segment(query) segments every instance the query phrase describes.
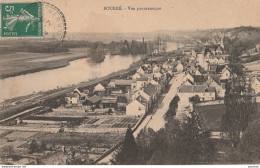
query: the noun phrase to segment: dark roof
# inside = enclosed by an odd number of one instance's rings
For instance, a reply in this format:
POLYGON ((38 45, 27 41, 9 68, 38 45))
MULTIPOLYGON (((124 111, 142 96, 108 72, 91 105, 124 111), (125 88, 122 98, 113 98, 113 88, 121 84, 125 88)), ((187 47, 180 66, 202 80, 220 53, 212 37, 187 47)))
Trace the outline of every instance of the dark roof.
POLYGON ((119 103, 127 103, 127 98, 124 96, 118 96, 117 101, 119 103))
POLYGON ((216 47, 216 52, 218 50, 222 51, 223 50, 221 46, 219 44, 217 48, 216 47))
POLYGON ((225 67, 225 65, 218 65, 216 69, 217 74, 218 73, 221 73, 222 71, 225 67))
POLYGON ((155 86, 150 83, 148 85, 144 87, 143 91, 150 96, 151 96, 156 94, 157 90, 156 86, 155 86))
POLYGON ((119 80, 114 80, 116 86, 117 85, 124 85, 122 86, 126 85, 130 85, 136 81, 134 80, 129 80, 121 79, 117 79, 119 80))
POLYGON ((191 93, 206 92, 215 92, 215 88, 213 87, 208 87, 204 85, 184 85, 179 88, 179 92, 184 93, 191 93))
POLYGON ((209 70, 212 71, 216 72, 217 68, 217 64, 210 64, 209 66, 209 70))
POLYGON ((153 78, 153 74, 151 73, 144 73, 146 74, 142 74, 142 77, 147 78, 145 77, 149 78, 147 77, 152 78, 153 78))
POLYGON ((66 93, 66 97, 78 97, 79 96, 78 93, 66 93))
POLYGON ((146 77, 142 76, 141 78, 137 79, 137 81, 148 81, 148 77, 146 77))
POLYGON ((189 79, 186 80, 193 85, 195 84, 189 79))
POLYGON ((203 75, 192 75, 192 76, 194 79, 194 83, 203 83, 207 81, 207 78, 203 75))
POLYGON ((95 95, 93 96, 89 98, 88 97, 88 101, 89 101, 94 104, 100 101, 101 100, 100 96, 95 95))
POLYGON ((147 101, 148 100, 141 95, 140 95, 135 99, 142 103, 146 103, 147 101))

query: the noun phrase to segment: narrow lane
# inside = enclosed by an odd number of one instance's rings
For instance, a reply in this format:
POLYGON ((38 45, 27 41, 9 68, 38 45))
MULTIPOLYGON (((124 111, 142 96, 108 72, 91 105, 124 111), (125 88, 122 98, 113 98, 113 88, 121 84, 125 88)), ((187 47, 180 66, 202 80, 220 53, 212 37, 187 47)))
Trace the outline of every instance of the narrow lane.
MULTIPOLYGON (((162 106, 158 108, 154 114, 152 115, 147 115, 143 122, 141 124, 136 130, 133 134, 136 139, 137 136, 143 128, 148 127, 149 127, 155 130, 156 131, 164 127, 165 122, 163 117, 167 110, 169 106, 170 102, 176 94, 177 92, 177 88, 181 85, 183 78, 183 73, 179 73, 175 78, 174 76, 170 82, 171 86, 168 92, 168 93, 165 94, 165 96, 162 101, 162 106)), ((113 152, 98 162, 98 164, 110 164, 110 161, 116 153, 117 152, 113 152)))

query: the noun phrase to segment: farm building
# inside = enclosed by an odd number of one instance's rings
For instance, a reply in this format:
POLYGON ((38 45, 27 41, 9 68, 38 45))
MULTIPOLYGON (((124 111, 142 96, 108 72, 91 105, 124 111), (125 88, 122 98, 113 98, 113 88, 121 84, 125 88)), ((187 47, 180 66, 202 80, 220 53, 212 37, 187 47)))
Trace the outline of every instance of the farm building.
POLYGON ((184 85, 178 88, 178 94, 181 100, 184 100, 189 101, 189 97, 190 98, 197 95, 200 97, 200 101, 206 101, 215 100, 215 88, 213 87, 208 87, 204 85, 184 85))
POLYGON ((95 95, 89 98, 84 102, 83 101, 83 105, 84 105, 96 108, 97 106, 98 108, 101 102, 101 100, 100 96, 96 95, 95 95))
POLYGON ((105 87, 101 84, 100 83, 96 85, 94 89, 94 92, 101 92, 105 91, 105 87))
POLYGON ((114 79, 116 80, 111 80, 109 84, 110 87, 117 87, 124 91, 125 92, 127 92, 128 91, 136 88, 136 80, 132 80, 118 79, 114 79))
POLYGON ((105 96, 103 97, 102 98, 101 103, 103 108, 112 108, 116 109, 117 107, 117 97, 115 96, 105 96))
POLYGON ((67 93, 65 97, 65 99, 66 103, 70 105, 74 105, 78 104, 80 99, 80 95, 77 93, 67 93))

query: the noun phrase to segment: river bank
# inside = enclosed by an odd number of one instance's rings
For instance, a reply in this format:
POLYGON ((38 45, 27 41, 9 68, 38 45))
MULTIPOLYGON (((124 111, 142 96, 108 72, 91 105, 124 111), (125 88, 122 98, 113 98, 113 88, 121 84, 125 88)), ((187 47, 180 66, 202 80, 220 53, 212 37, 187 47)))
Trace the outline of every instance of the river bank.
POLYGON ((20 75, 24 75, 37 72, 43 71, 56 69, 61 68, 68 66, 70 62, 76 60, 86 58, 88 58, 87 54, 86 56, 82 56, 74 58, 67 59, 60 61, 56 61, 50 62, 44 65, 46 66, 42 67, 36 67, 32 69, 18 71, 18 72, 5 73, 0 75, 0 79, 3 79, 11 77, 15 77, 20 75))
POLYGON ((51 53, 36 53, 22 52, 18 52, 10 54, 4 54, 0 55, 1 62, 0 63, 0 79, 2 79, 19 76, 20 75, 24 75, 37 72, 60 68, 68 66, 70 62, 78 59, 87 58, 89 57, 87 53, 88 53, 88 48, 73 48, 68 51, 69 52, 51 53))

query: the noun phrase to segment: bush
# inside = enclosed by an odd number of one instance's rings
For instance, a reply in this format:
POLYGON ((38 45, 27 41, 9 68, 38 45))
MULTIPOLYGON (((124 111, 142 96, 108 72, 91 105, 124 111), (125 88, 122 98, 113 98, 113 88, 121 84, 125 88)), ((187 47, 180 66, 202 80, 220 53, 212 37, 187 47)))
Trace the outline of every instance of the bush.
POLYGON ((189 99, 189 101, 195 103, 199 103, 200 101, 200 97, 197 95, 194 96, 189 99))

